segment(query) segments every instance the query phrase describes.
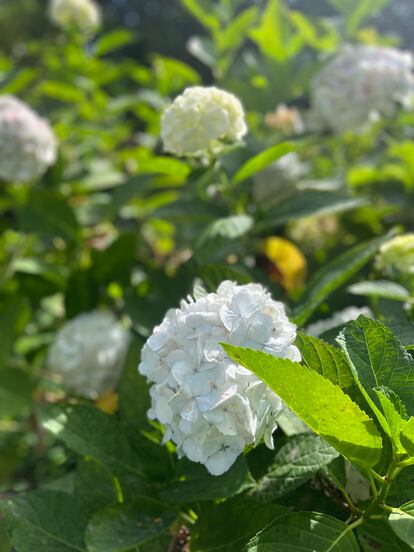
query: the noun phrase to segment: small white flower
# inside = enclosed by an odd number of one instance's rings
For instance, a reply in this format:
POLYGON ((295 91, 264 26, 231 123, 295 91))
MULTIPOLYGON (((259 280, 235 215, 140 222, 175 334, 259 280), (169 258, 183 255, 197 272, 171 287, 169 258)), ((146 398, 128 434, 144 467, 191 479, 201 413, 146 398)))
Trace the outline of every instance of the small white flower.
POLYGON ((204 156, 218 149, 223 141, 235 142, 240 141, 247 131, 243 108, 240 102, 233 94, 214 87, 208 87, 194 86, 186 89, 163 114, 161 120, 161 135, 165 150, 180 156, 204 156))
POLYGON ((277 129, 287 135, 294 135, 303 133, 305 129, 304 123, 300 113, 295 107, 288 107, 284 104, 279 104, 274 112, 266 114, 265 118, 265 122, 268 127, 277 129))
POLYGON ((336 328, 356 319, 361 315, 363 315, 372 318, 373 315, 371 311, 368 307, 360 307, 350 306, 341 311, 336 312, 332 317, 318 321, 310 325, 306 329, 306 333, 311 336, 316 337, 332 329, 336 328))
POLYGON ((94 0, 50 0, 49 7, 49 16, 52 22, 59 27, 64 28, 75 27, 85 31, 98 28, 101 23, 101 11, 99 6, 94 0))
POLYGON ((277 427, 276 418, 283 408, 281 400, 256 376, 229 358, 220 345, 221 342, 262 350, 275 356, 300 361, 300 354, 294 343, 297 328, 287 319, 283 305, 272 300, 268 292, 261 285, 251 284, 241 286, 226 280, 219 287, 216 293, 211 293, 195 301, 191 298, 182 302, 179 309, 170 310, 143 347, 139 371, 153 383, 150 391, 152 405, 148 414, 150 418, 157 418, 166 428, 164 440, 172 439, 177 446, 179 456, 185 455, 191 460, 204 464, 212 474, 219 475, 227 471, 247 445, 256 445, 263 439, 269 448, 273 447, 272 434, 277 427))
POLYGON ((118 322, 113 314, 109 312, 95 311, 79 315, 65 324, 59 332, 49 351, 48 358, 48 368, 61 377, 62 386, 69 391, 81 396, 93 398, 109 390, 113 390, 116 386, 120 377, 129 342, 129 334, 118 322))
POLYGON ((358 130, 368 122, 372 116, 384 115, 388 116, 393 114, 397 101, 407 107, 412 100, 414 91, 414 78, 412 73, 413 59, 410 53, 387 47, 371 46, 350 46, 343 49, 340 53, 324 66, 311 83, 311 102, 312 106, 311 117, 317 126, 327 127, 339 133, 349 129, 358 130))
POLYGON ((7 181, 14 181, 27 182, 39 177, 56 161, 57 153, 57 142, 52 129, 47 121, 39 116, 28 106, 13 96, 1 96, 0 101, 0 178, 7 181))

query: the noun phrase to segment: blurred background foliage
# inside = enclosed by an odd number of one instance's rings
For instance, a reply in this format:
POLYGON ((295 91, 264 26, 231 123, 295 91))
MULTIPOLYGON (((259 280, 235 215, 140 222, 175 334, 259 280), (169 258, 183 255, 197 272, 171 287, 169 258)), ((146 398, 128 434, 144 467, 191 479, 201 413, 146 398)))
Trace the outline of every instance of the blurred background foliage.
MULTIPOLYGON (((414 229, 412 211, 414 188, 414 112, 401 110, 396 117, 376 121, 366 132, 339 137, 325 133, 306 133, 301 137, 265 122, 281 102, 305 111, 309 104, 309 82, 323 61, 346 41, 413 48, 411 25, 414 8, 412 0, 329 0, 325 1, 233 0, 115 0, 102 2, 105 29, 91 38, 54 29, 47 19, 43 0, 17 0, 0 2, 0 93, 17 95, 51 120, 60 142, 60 158, 36 187, 11 184, 0 189, 0 336, 0 491, 13 492, 32 488, 72 471, 75 456, 45 433, 39 422, 43 407, 65 399, 57 381, 44 369, 48 346, 65 320, 102 306, 110 307, 132 330, 134 339, 118 391, 118 412, 121 420, 149 430, 145 417, 147 389, 136 373, 139 346, 163 315, 200 282, 211 291, 224 279, 262 282, 294 310, 311 276, 351 247, 386 233, 397 225, 409 231, 414 229), (249 131, 244 148, 228 148, 211 167, 165 155, 159 140, 160 113, 186 86, 214 83, 240 97, 246 109, 249 131), (266 163, 235 177, 241 166, 260 151, 276 147, 270 157, 292 160, 283 166, 266 163)), ((409 321, 410 311, 403 308, 404 293, 398 297, 377 290, 354 294, 343 284, 348 280, 378 278, 374 265, 364 265, 376 251, 361 249, 342 263, 346 278, 333 283, 311 314, 315 320, 350 304, 371 306, 378 317, 409 321)), ((408 296, 413 292, 413 282, 404 282, 408 296)))

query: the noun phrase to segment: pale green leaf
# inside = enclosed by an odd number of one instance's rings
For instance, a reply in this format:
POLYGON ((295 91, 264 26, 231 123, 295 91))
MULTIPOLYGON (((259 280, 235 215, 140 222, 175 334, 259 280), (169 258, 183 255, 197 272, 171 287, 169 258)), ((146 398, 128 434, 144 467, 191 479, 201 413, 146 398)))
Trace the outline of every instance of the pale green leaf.
POLYGON ((253 372, 260 378, 316 433, 322 437, 339 452, 351 461, 363 466, 373 466, 378 462, 381 452, 382 441, 374 422, 337 386, 316 372, 310 370, 306 367, 286 359, 276 358, 263 352, 227 345, 223 345, 230 357, 240 364, 253 372))
POLYGON ((401 443, 405 449, 410 455, 410 456, 414 456, 414 417, 411 417, 406 423, 401 433, 400 437, 401 443))
POLYGON ((358 282, 348 287, 346 290, 355 295, 374 297, 406 302, 410 300, 410 292, 401 285, 391 281, 383 280, 378 280, 376 281, 364 281, 358 282))
POLYGON ((288 56, 286 45, 287 41, 286 32, 286 22, 283 21, 283 5, 281 0, 269 0, 263 13, 262 19, 257 27, 251 30, 249 34, 253 41, 257 44, 264 55, 279 62, 283 62, 287 60, 288 56))

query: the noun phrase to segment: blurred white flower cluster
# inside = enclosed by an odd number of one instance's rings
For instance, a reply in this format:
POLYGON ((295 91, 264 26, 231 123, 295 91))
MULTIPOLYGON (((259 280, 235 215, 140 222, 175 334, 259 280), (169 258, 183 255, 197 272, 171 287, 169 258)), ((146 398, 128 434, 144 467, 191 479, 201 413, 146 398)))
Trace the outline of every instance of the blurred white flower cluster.
POLYGON ((288 320, 283 304, 274 301, 261 285, 251 284, 240 286, 230 281, 224 281, 215 293, 211 293, 195 301, 189 298, 181 303, 180 309, 169 310, 161 325, 156 327, 142 350, 142 359, 138 370, 154 384, 151 388, 152 406, 148 414, 151 419, 157 418, 166 427, 165 440, 172 439, 177 446, 177 453, 181 456, 186 455, 190 460, 204 464, 212 475, 219 475, 227 471, 247 445, 256 445, 263 438, 268 447, 273 448, 272 434, 277 426, 276 417, 282 408, 281 400, 260 380, 250 372, 230 359, 221 346, 222 342, 264 351, 277 357, 300 361, 300 353, 293 343, 296 336, 296 327, 288 320))
POLYGON ((98 28, 101 23, 101 11, 99 5, 92 0, 50 0, 49 9, 49 16, 52 22, 59 27, 65 29, 70 27, 74 27, 83 30, 90 30, 98 28))
POLYGON ((368 480, 351 464, 345 460, 346 486, 346 490, 351 498, 355 502, 360 502, 368 499, 370 495, 370 484, 368 480))
POLYGON ((376 260, 376 264, 378 268, 383 270, 388 273, 393 269, 395 269, 402 274, 409 275, 414 275, 414 233, 408 233, 394 238, 381 245, 379 254, 376 260))
POLYGON ((310 325, 306 329, 306 333, 314 337, 317 337, 330 330, 336 328, 356 319, 361 315, 373 318, 372 317, 373 315, 371 311, 368 307, 361 307, 351 306, 337 312, 330 318, 320 320, 310 325))
POLYGON ((186 89, 181 95, 176 98, 170 107, 166 109, 161 120, 161 135, 165 150, 180 156, 205 156, 219 149, 223 141, 235 142, 240 140, 247 132, 243 108, 239 100, 232 94, 215 87, 208 87, 195 86, 186 89))
POLYGON ((414 91, 413 59, 410 53, 387 47, 369 46, 348 46, 322 68, 311 83, 311 100, 312 106, 311 117, 315 126, 326 127, 338 133, 351 129, 359 129, 367 123, 372 116, 384 115, 389 116, 394 112, 396 101, 407 107, 412 100, 414 91))
POLYGON ((36 114, 30 107, 13 96, 0 96, 0 178, 7 181, 14 181, 27 182, 39 177, 56 161, 57 153, 57 142, 52 129, 47 121, 36 114))
POLYGON ((65 389, 80 396, 93 398, 109 390, 113 390, 116 386, 120 377, 129 342, 129 334, 120 324, 112 313, 102 311, 95 311, 79 315, 65 324, 59 332, 49 351, 48 360, 49 369, 60 376, 62 385, 65 389))

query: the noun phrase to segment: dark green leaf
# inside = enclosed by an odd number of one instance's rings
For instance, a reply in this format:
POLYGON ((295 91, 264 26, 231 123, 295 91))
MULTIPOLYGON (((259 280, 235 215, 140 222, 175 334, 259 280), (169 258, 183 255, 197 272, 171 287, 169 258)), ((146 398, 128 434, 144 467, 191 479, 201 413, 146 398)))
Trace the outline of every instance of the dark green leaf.
POLYGON ((312 512, 299 512, 288 514, 279 518, 250 541, 246 547, 246 552, 264 552, 274 550, 279 550, 285 552, 325 552, 359 552, 359 547, 354 535, 348 528, 346 524, 328 515, 312 512))
POLYGON ((18 552, 86 552, 86 547, 84 541, 84 534, 87 523, 87 518, 81 504, 76 499, 69 495, 58 491, 39 491, 8 501, 5 505, 6 516, 11 534, 13 544, 18 552))
POLYGON ((303 325, 319 305, 332 293, 341 286, 359 271, 375 254, 380 246, 387 238, 379 238, 357 245, 336 258, 321 269, 313 276, 304 293, 300 299, 300 303, 294 313, 294 320, 299 325, 303 325))

